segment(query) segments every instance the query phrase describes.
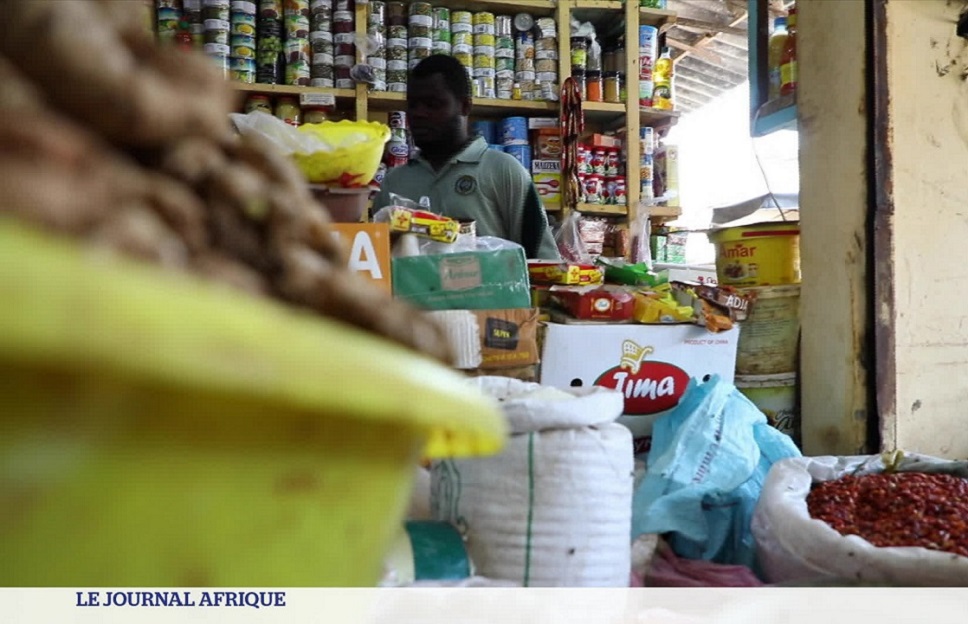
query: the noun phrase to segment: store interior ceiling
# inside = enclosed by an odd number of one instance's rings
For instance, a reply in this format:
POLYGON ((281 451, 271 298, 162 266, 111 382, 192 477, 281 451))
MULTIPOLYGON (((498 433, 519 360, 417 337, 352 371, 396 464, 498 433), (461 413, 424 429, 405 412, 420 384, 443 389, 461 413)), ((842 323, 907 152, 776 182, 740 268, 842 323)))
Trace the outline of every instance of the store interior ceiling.
MULTIPOLYGON (((725 92, 746 83, 748 75, 748 46, 747 35, 748 21, 747 0, 668 0, 668 8, 677 14, 677 20, 663 29, 675 63, 677 108, 685 115, 712 103, 725 92)), ((786 15, 785 5, 790 3, 783 0, 769 0, 770 18, 786 15)))

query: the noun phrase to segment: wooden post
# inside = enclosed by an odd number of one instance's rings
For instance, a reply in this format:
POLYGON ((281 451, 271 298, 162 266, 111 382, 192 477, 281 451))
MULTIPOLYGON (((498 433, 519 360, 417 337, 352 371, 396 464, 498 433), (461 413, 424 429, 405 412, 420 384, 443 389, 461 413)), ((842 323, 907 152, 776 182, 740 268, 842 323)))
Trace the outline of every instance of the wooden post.
POLYGON ((634 223, 639 211, 641 177, 640 164, 640 142, 639 77, 639 19, 640 11, 638 2, 626 1, 625 6, 625 40, 626 102, 625 122, 626 132, 626 193, 629 224, 634 223))

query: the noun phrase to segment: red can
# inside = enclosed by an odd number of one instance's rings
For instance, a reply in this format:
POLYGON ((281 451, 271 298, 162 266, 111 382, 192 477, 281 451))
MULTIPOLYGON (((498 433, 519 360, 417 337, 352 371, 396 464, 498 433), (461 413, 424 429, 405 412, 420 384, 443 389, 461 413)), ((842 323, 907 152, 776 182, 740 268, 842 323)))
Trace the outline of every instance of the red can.
POLYGON ((620 177, 616 179, 613 200, 614 204, 623 206, 627 204, 626 189, 626 184, 625 179, 620 177))
POLYGON ((604 175, 606 176, 613 177, 618 176, 619 164, 619 150, 617 148, 608 150, 605 154, 604 175))
POLYGON ((594 204, 599 204, 603 203, 604 197, 604 182, 602 176, 596 175, 588 175, 584 181, 584 185, 585 203, 594 204))
POLYGON ((592 153, 591 163, 592 173, 596 175, 603 176, 605 175, 606 167, 606 150, 597 147, 592 153))

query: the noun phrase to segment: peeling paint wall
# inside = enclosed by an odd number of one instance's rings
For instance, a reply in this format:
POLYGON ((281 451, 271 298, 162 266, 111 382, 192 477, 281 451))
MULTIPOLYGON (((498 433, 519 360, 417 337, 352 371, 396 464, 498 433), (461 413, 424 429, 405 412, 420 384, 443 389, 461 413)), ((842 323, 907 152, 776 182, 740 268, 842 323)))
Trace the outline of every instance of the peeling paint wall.
POLYGON ((869 412, 867 362, 874 356, 867 351, 869 290, 867 261, 868 247, 868 196, 865 22, 865 2, 854 0, 809 0, 798 2, 799 60, 798 126, 800 134, 800 190, 802 291, 801 296, 801 405, 803 446, 807 454, 854 454, 865 450, 869 412))
POLYGON ((963 294, 968 293, 968 40, 955 36, 956 20, 968 4, 965 0, 887 0, 887 55, 894 211, 893 224, 894 304, 888 315, 894 326, 897 414, 887 414, 881 430, 885 441, 899 448, 950 457, 968 457, 968 305, 963 294))

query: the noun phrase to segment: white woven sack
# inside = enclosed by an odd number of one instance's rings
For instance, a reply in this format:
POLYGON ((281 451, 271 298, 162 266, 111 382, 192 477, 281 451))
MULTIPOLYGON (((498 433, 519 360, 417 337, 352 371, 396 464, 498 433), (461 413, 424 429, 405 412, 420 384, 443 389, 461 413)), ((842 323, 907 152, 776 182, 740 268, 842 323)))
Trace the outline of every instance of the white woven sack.
MULTIPOLYGON (((897 586, 968 586, 968 558, 918 547, 877 547, 858 536, 844 536, 824 522, 810 517, 806 502, 812 483, 832 480, 861 469, 877 468, 878 457, 864 456, 841 457, 825 456, 784 459, 774 464, 765 481, 750 526, 756 542, 758 559, 769 582, 824 581, 873 583, 897 586)), ((944 472, 968 476, 968 464, 913 454, 905 459, 906 469, 915 471, 944 472)))
POLYGON ((631 563, 630 541, 633 470, 632 438, 628 429, 614 422, 623 410, 623 396, 617 391, 598 387, 557 390, 508 378, 482 377, 474 380, 482 391, 500 400, 513 431, 505 451, 494 457, 436 462, 432 471, 432 509, 436 519, 450 521, 466 532, 468 551, 480 575, 530 586, 571 586, 628 587, 631 563))

